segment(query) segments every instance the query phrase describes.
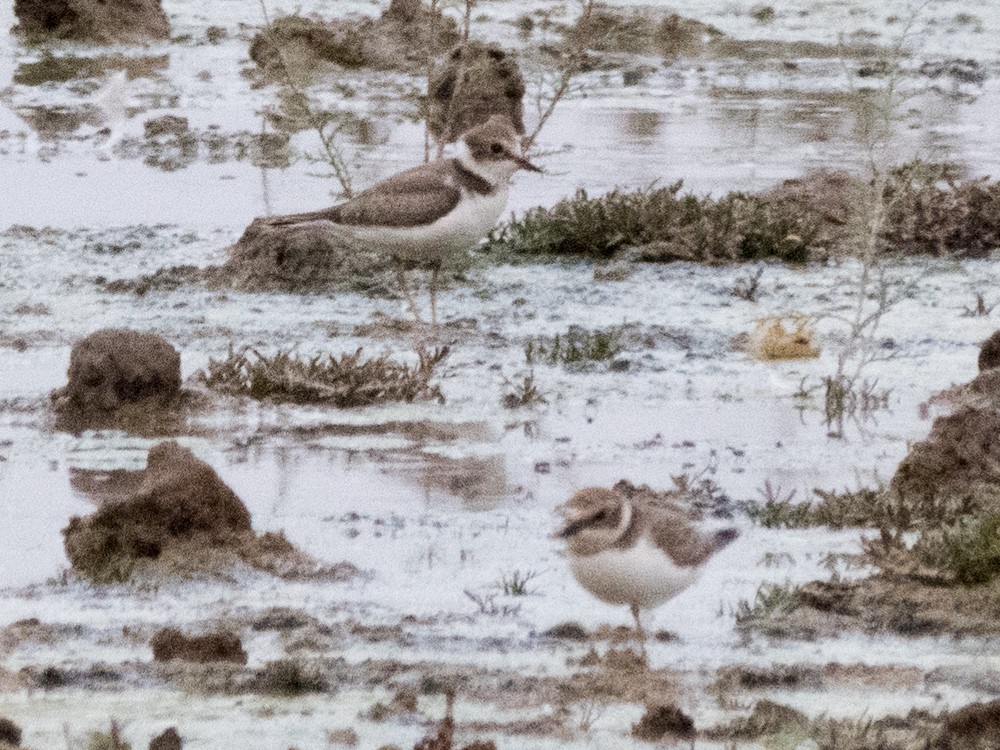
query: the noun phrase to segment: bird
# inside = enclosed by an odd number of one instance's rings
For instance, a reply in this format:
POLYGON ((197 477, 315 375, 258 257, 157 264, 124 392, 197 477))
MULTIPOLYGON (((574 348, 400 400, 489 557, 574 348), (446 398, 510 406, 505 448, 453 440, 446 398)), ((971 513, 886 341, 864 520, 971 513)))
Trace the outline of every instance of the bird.
POLYGON ((404 271, 414 267, 429 267, 431 271, 430 296, 432 326, 436 326, 436 292, 437 276, 443 262, 453 254, 469 249, 492 229, 506 208, 510 181, 516 170, 543 171, 524 157, 518 132, 507 115, 494 115, 485 122, 469 129, 460 136, 461 151, 457 156, 440 158, 391 176, 338 205, 322 210, 271 218, 270 224, 294 224, 312 221, 328 221, 346 230, 356 241, 387 253, 395 263, 398 280, 415 320, 422 322, 420 313, 406 283, 404 271))
POLYGON ((722 529, 711 534, 704 534, 693 527, 688 517, 680 507, 636 497, 630 498, 609 489, 592 487, 577 491, 557 509, 566 521, 553 536, 566 541, 570 568, 576 580, 595 597, 610 604, 627 604, 634 619, 642 650, 645 657, 645 634, 640 619, 640 611, 661 605, 692 585, 699 578, 706 561, 740 535, 736 528, 722 529))

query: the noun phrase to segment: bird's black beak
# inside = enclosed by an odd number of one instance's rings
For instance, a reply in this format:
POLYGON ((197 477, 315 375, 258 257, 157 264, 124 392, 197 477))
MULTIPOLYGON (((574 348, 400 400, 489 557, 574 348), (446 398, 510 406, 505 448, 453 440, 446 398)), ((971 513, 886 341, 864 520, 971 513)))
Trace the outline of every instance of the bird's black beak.
POLYGON ((555 532, 551 536, 552 539, 565 539, 575 535, 586 523, 586 519, 580 519, 569 523, 561 529, 555 532))
POLYGON ((532 163, 522 156, 511 152, 505 149, 508 156, 521 168, 529 171, 542 172, 543 170, 532 163))
POLYGON ((533 164, 526 159, 522 157, 517 157, 515 160, 519 167, 523 169, 535 172, 542 172, 542 169, 533 164))

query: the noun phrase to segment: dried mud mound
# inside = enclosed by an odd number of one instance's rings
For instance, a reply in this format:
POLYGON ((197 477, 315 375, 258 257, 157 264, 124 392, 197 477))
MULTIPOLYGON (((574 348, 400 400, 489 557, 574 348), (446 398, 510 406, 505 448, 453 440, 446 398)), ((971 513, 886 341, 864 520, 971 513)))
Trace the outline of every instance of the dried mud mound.
POLYGON ((495 114, 507 115, 519 134, 524 132, 522 99, 525 92, 525 84, 516 59, 496 45, 470 42, 455 47, 448 55, 444 64, 429 84, 431 109, 428 123, 431 131, 439 141, 454 142, 460 134, 475 126, 484 123, 495 114))
POLYGON ((176 728, 171 727, 152 739, 149 745, 149 750, 181 750, 182 746, 181 738, 176 728))
POLYGON ((995 332, 982 344, 978 358, 978 368, 981 373, 990 370, 1000 367, 1000 330, 995 332))
POLYGON ((151 642, 154 660, 162 662, 176 659, 201 663, 224 661, 240 664, 246 664, 248 658, 238 635, 232 632, 217 632, 199 636, 187 636, 175 628, 165 628, 156 633, 151 642))
POLYGON ((113 412, 126 405, 142 402, 152 406, 163 406, 179 394, 181 381, 180 355, 170 343, 158 335, 126 329, 102 329, 84 338, 72 348, 67 386, 52 395, 60 411, 96 414, 113 412))
POLYGON ((65 551, 74 569, 97 582, 125 581, 140 569, 172 575, 214 574, 239 562, 287 578, 319 576, 345 579, 355 572, 349 565, 326 567, 297 551, 281 534, 257 535, 251 530, 250 515, 244 504, 209 465, 195 457, 192 452, 172 441, 161 443, 150 450, 144 477, 137 491, 126 499, 108 503, 87 518, 74 517, 63 531, 65 551))
POLYGON ((16 747, 20 746, 22 731, 14 722, 4 717, 0 717, 0 748, 5 746, 16 747))
POLYGON ((964 407, 953 413, 936 419, 927 439, 915 444, 899 465, 890 485, 890 491, 912 508, 919 517, 932 520, 938 515, 949 516, 962 508, 946 508, 942 505, 967 505, 966 512, 984 509, 1000 510, 1000 416, 995 409, 964 407))
POLYGON ((359 248, 343 230, 330 221, 315 221, 281 224, 280 217, 256 218, 229 252, 229 258, 220 271, 220 276, 233 286, 244 291, 274 291, 301 292, 322 290, 338 284, 362 286, 364 278, 377 285, 378 271, 385 264, 379 262, 379 254, 359 248))
POLYGON ((322 64, 331 64, 347 68, 369 67, 379 69, 399 69, 417 72, 426 64, 428 48, 437 49, 449 47, 457 41, 456 25, 453 20, 438 13, 433 18, 417 4, 395 1, 380 18, 352 18, 331 20, 295 15, 281 16, 261 30, 251 41, 248 55, 265 76, 272 78, 314 73, 322 64))
POLYGON ((168 19, 159 0, 14 0, 14 12, 19 22, 13 31, 30 36, 42 36, 60 39, 105 43, 136 42, 169 37, 170 29, 168 19))
POLYGON ((1000 700, 987 703, 973 703, 953 713, 946 719, 940 735, 930 746, 934 750, 1000 750, 1000 700))

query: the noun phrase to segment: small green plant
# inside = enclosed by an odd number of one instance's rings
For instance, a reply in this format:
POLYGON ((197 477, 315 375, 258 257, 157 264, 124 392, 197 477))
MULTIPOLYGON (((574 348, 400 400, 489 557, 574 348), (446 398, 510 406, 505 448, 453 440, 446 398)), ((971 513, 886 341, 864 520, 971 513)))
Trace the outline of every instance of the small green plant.
POLYGON ((327 403, 340 407, 354 407, 398 401, 410 402, 419 399, 443 399, 439 387, 430 384, 437 367, 448 355, 448 347, 417 351, 419 361, 412 366, 397 362, 385 356, 362 359, 362 349, 339 356, 318 354, 306 359, 290 351, 280 351, 269 357, 250 347, 235 350, 230 346, 227 356, 220 360, 210 359, 206 369, 196 373, 195 379, 211 389, 233 394, 249 396, 257 400, 269 399, 280 402, 313 403, 327 403))
POLYGON ((913 551, 923 562, 936 568, 947 578, 966 586, 984 585, 1000 575, 1000 514, 994 513, 981 518, 969 517, 936 531, 925 531, 915 545, 913 551))
POLYGON ((532 593, 528 588, 528 584, 538 576, 538 573, 534 571, 528 571, 522 574, 520 570, 515 570, 510 573, 503 574, 499 585, 505 596, 524 596, 532 593))
POLYGON ((734 616, 737 627, 741 629, 766 629, 767 625, 783 619, 799 608, 802 602, 798 587, 791 584, 762 583, 758 588, 752 603, 742 598, 737 604, 734 616))
POLYGON ((500 403, 507 409, 516 409, 545 404, 547 400, 537 387, 533 372, 523 377, 520 382, 506 382, 510 390, 505 392, 500 403))
POLYGON ((326 680, 318 674, 306 669, 297 661, 284 659, 276 661, 269 662, 258 670, 250 684, 251 689, 258 692, 272 695, 293 696, 313 692, 325 692, 329 686, 326 680))
POLYGON ((775 489, 767 479, 763 489, 758 489, 762 501, 747 503, 745 509, 750 518, 765 528, 804 528, 822 526, 834 529, 853 527, 879 527, 884 521, 886 491, 882 488, 864 488, 854 491, 835 492, 817 489, 813 491, 819 500, 811 502, 795 502, 795 490, 783 494, 780 487, 775 489))
POLYGON ((767 24, 772 22, 776 17, 775 9, 769 5, 757 5, 751 11, 751 15, 754 20, 761 24, 767 24))
POLYGON ((963 307, 962 317, 988 317, 996 306, 996 303, 988 306, 982 293, 976 293, 976 304, 972 307, 963 307))
POLYGON ((521 604, 514 605, 504 604, 497 603, 497 594, 479 594, 467 589, 463 592, 477 607, 480 614, 490 616, 511 617, 519 615, 521 604))
POLYGON ((131 745, 127 742, 121 739, 119 726, 117 722, 112 720, 109 733, 97 732, 91 732, 88 739, 87 750, 131 750, 131 745))
POLYGON ((876 411, 888 408, 891 393, 889 389, 879 388, 877 379, 873 380, 839 373, 831 376, 826 376, 821 380, 824 391, 824 413, 826 425, 833 436, 843 436, 845 417, 867 419, 876 411))
POLYGON ((751 302, 757 301, 760 291, 760 283, 765 271, 764 265, 759 265, 755 273, 751 275, 742 276, 738 278, 734 286, 730 292, 732 296, 751 302))
POLYGON ((567 333, 562 335, 558 334, 553 337, 539 337, 528 341, 524 348, 525 356, 527 364, 570 365, 611 360, 622 351, 621 328, 601 331, 588 331, 572 325, 567 333))

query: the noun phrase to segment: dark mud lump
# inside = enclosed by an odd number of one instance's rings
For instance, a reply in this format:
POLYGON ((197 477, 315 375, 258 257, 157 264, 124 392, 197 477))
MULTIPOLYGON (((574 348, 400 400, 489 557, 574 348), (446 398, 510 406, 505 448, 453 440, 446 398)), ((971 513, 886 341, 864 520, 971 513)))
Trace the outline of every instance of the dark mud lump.
POLYGON ((190 450, 172 441, 159 444, 150 450, 144 478, 137 492, 125 500, 108 504, 86 518, 74 517, 63 531, 67 555, 74 568, 96 580, 126 580, 135 562, 143 558, 154 559, 170 546, 194 540, 207 547, 236 546, 242 535, 251 532, 250 515, 243 503, 208 464, 196 458, 190 450))
POLYGON ((76 343, 71 352, 67 386, 54 395, 60 408, 90 413, 111 413, 129 403, 148 402, 152 405, 162 405, 179 395, 181 382, 180 355, 170 343, 156 334, 121 328, 98 330, 76 343))
POLYGON ((224 661, 245 664, 248 658, 238 635, 233 632, 223 631, 197 636, 187 636, 176 628, 169 627, 158 631, 151 641, 154 659, 161 662, 176 659, 201 663, 224 661))
POLYGON ((160 0, 14 0, 14 12, 19 22, 14 31, 30 36, 36 36, 103 43, 132 42, 168 38, 170 31, 169 22, 160 0))

